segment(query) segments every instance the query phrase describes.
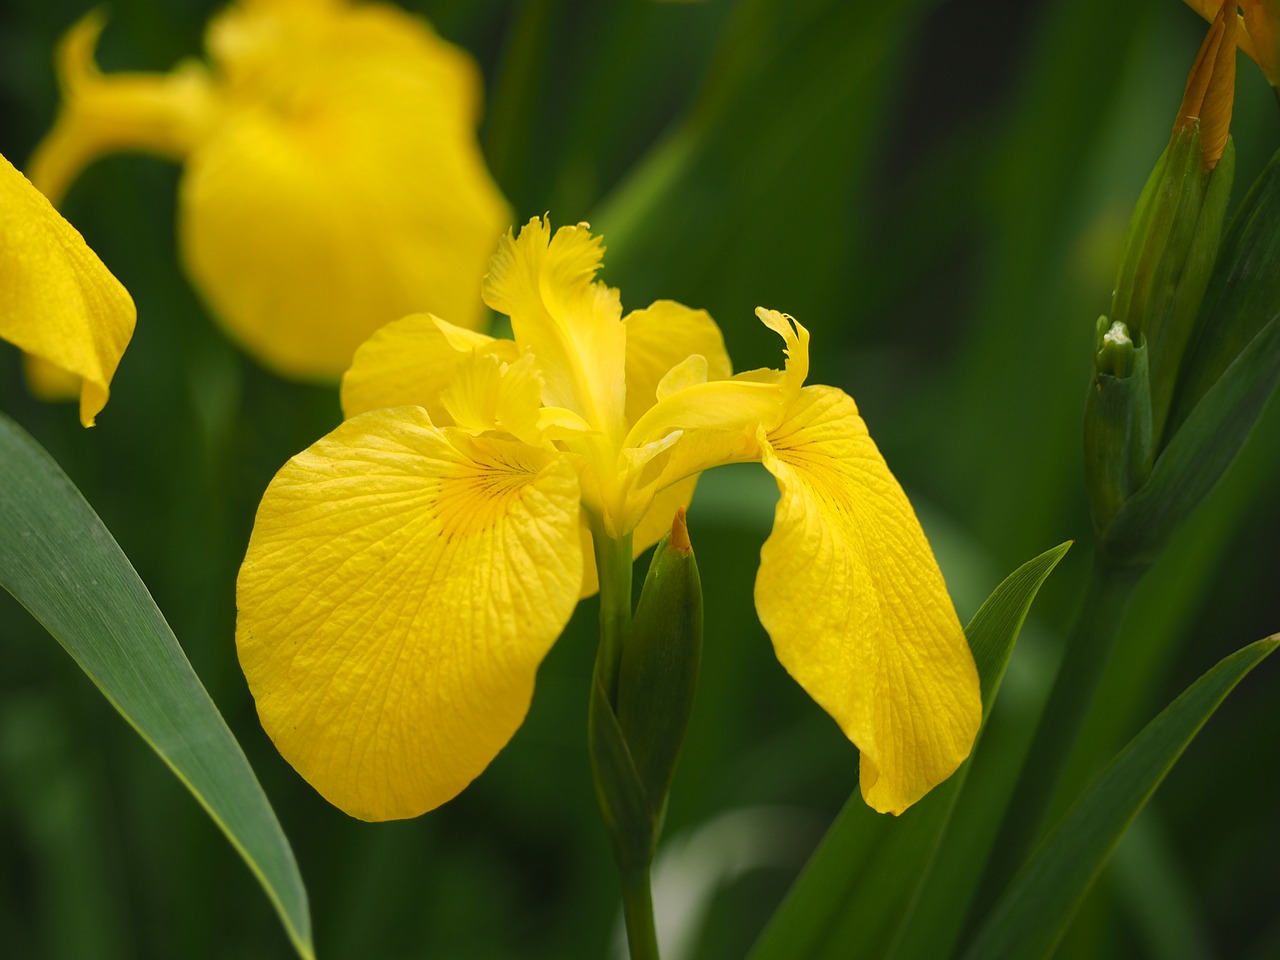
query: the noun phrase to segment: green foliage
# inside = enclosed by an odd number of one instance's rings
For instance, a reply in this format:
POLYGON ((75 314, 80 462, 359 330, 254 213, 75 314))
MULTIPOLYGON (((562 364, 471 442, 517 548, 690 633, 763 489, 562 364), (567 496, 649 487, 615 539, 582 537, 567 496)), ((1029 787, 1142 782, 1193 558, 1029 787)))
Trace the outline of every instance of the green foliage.
MULTIPOLYGON (((911 922, 910 911, 969 769, 968 761, 950 779, 897 819, 874 813, 855 791, 751 954, 752 960, 821 957, 884 957, 911 922)), ((1071 546, 1064 543, 1023 564, 998 586, 965 629, 978 668, 985 716, 989 715, 1015 643, 1040 586, 1071 546)))
POLYGON ((1050 955, 1080 903, 1130 822, 1142 809, 1196 734, 1235 686, 1280 644, 1280 638, 1261 640, 1225 658, 1193 684, 1141 732, 1115 760, 1040 846, 987 920, 964 956, 965 960, 1032 960, 1050 955))
POLYGON ((62 645, 118 711, 182 781, 242 855, 275 906, 298 953, 305 958, 314 956, 307 896, 289 844, 245 756, 187 660, 167 623, 110 533, 59 467, 30 437, 5 416, 0 420, 0 582, 62 645))

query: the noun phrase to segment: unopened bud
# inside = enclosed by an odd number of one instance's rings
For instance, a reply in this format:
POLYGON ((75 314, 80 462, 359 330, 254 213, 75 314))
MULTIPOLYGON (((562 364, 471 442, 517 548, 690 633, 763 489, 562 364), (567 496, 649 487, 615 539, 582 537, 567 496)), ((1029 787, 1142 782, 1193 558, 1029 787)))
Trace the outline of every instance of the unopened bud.
POLYGON ((639 774, 656 806, 663 808, 692 709, 701 656, 703 629, 703 604, 699 576, 686 525, 684 508, 678 509, 671 532, 657 547, 640 597, 630 637, 622 655, 618 686, 617 717, 639 774))
POLYGON ((1112 302, 1111 316, 1147 344, 1153 435, 1159 446, 1182 361, 1217 253, 1234 174, 1234 149, 1228 133, 1234 86, 1234 22, 1229 28, 1222 16, 1214 24, 1191 73, 1172 138, 1149 177, 1131 220, 1112 302))
POLYGON ((1100 531, 1104 529, 1130 496, 1142 485, 1150 471, 1153 455, 1150 396, 1146 346, 1135 343, 1124 324, 1101 316, 1096 325, 1095 372, 1086 406, 1084 436, 1085 473, 1095 526, 1100 531))
POLYGON ((616 678, 601 676, 602 661, 598 658, 589 713, 589 741, 597 797, 619 864, 625 870, 648 868, 659 836, 671 780, 690 716, 701 656, 703 617, 701 586, 682 507, 678 511, 670 534, 657 545, 616 669, 616 678))

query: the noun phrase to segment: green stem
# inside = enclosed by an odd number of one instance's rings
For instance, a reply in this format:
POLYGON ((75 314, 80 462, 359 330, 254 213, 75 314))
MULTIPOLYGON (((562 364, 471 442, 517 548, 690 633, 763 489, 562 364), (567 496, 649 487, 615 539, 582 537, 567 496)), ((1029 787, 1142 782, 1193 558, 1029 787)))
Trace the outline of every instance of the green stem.
MULTIPOLYGON (((610 539, 601 526, 593 523, 592 529, 599 582, 600 634, 593 680, 605 694, 603 698, 593 696, 591 724, 617 724, 616 716, 601 717, 597 713, 616 710, 619 669, 623 651, 630 634, 632 622, 632 537, 628 535, 619 540, 610 539)), ((596 763, 597 790, 606 824, 612 832, 621 871, 625 919, 631 960, 659 960, 650 884, 651 832, 645 832, 648 841, 637 845, 619 839, 638 827, 635 819, 641 815, 634 812, 621 823, 614 822, 620 811, 609 809, 608 797, 627 793, 626 786, 613 790, 599 782, 600 776, 618 775, 616 766, 596 763)))
POLYGON ((599 584, 600 622, 600 634, 595 671, 595 675, 605 691, 610 705, 616 707, 617 680, 621 654, 630 631, 632 616, 632 538, 630 533, 620 540, 610 539, 599 524, 593 524, 592 529, 599 584))
POLYGON ((1145 568, 1121 567, 1096 554, 1088 586, 1063 655, 1063 659, 1014 790, 974 902, 970 924, 987 912, 1019 869, 1044 831, 1066 768, 1106 666, 1110 658, 1132 595, 1145 568))
POLYGON ((649 870, 647 866, 636 871, 623 871, 624 912, 631 960, 660 960, 653 910, 649 870))

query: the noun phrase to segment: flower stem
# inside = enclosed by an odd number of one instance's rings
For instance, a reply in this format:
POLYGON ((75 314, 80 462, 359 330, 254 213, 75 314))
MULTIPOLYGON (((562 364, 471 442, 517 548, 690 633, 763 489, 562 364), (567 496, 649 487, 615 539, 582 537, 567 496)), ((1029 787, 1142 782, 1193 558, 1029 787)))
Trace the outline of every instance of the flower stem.
POLYGON ((632 616, 632 538, 630 533, 620 540, 610 539, 600 527, 593 525, 593 536, 599 582, 600 632, 595 674, 605 691, 611 705, 616 705, 617 679, 621 655, 630 631, 632 616))
POLYGON ((990 908, 1041 837, 1063 782, 1063 775, 1117 639, 1128 605, 1145 568, 1124 567, 1096 553, 1089 581, 1051 691, 1008 806, 970 914, 971 921, 990 908))
POLYGON ((589 727, 597 794, 606 826, 610 832, 621 873, 624 910, 631 960, 659 960, 650 884, 650 866, 655 830, 651 810, 641 798, 644 788, 636 773, 616 717, 619 668, 632 625, 632 536, 616 540, 608 537, 601 525, 593 524, 592 529, 599 582, 600 636, 593 678, 594 686, 589 727))
POLYGON ((659 954, 652 901, 649 867, 623 873, 623 897, 628 943, 631 960, 659 960, 659 954))

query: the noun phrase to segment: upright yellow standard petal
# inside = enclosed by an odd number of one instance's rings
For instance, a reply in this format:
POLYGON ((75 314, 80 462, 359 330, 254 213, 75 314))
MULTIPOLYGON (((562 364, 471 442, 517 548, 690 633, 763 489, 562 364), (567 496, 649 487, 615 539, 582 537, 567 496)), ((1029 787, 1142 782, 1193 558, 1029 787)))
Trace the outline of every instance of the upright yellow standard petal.
POLYGON ((626 332, 617 291, 593 279, 604 254, 600 238, 591 235, 586 224, 562 227, 552 235, 549 224, 535 217, 515 236, 509 233, 503 238, 483 284, 484 300, 494 309, 510 316, 516 343, 533 351, 544 379, 543 400, 547 406, 562 407, 577 414, 594 429, 619 441, 624 430, 626 332))
POLYGON ((336 379, 346 369, 357 346, 383 324, 417 311, 430 311, 463 326, 478 327, 487 314, 475 294, 494 244, 510 221, 506 204, 486 170, 475 135, 480 97, 480 74, 466 54, 440 39, 424 21, 388 4, 309 0, 253 0, 236 4, 211 22, 207 37, 211 66, 187 65, 170 74, 101 74, 91 58, 101 20, 88 18, 70 32, 59 59, 66 100, 62 115, 32 163, 40 185, 56 197, 84 166, 107 151, 134 150, 170 156, 185 164, 179 195, 179 238, 185 266, 216 315, 238 341, 276 371, 300 379, 336 379))
POLYGON ((786 419, 761 440, 763 463, 778 480, 781 493, 772 533, 764 546, 755 591, 757 611, 785 668, 834 719, 861 752, 860 780, 865 801, 877 811, 899 814, 952 773, 969 753, 980 723, 981 705, 975 666, 934 557, 909 503, 869 435, 852 399, 834 387, 806 386, 786 419))
POLYGON ((6 158, 0 155, 0 339, 8 340, 32 356, 76 378, 80 389, 80 422, 91 427, 107 401, 110 382, 134 329, 136 313, 131 297, 75 230, 6 158))
POLYGON ((399 407, 355 416, 283 467, 264 495, 237 587, 239 655, 262 721, 283 756, 327 799, 353 816, 374 821, 415 816, 451 799, 482 771, 512 735, 528 710, 537 667, 576 606, 582 577, 577 479, 566 461, 514 441, 476 440, 456 430, 435 428, 419 407, 399 407))

